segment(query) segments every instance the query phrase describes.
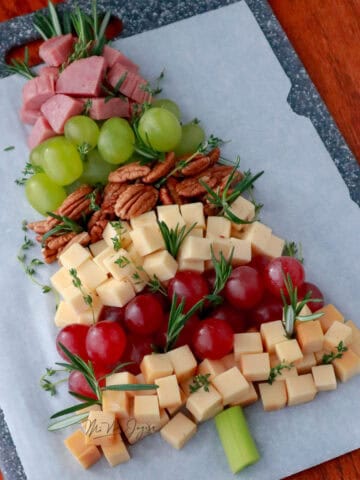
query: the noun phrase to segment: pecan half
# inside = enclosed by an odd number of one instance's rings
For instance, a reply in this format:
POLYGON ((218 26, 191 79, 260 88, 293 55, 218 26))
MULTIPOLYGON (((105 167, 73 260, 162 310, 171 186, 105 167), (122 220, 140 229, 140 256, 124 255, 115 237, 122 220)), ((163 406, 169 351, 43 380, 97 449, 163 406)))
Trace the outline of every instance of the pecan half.
POLYGON ((172 203, 175 203, 180 205, 184 203, 177 192, 177 190, 176 188, 178 184, 178 182, 175 178, 171 177, 169 177, 166 183, 166 186, 168 190, 173 201, 172 203))
POLYGON ((50 264, 57 260, 57 250, 52 250, 48 248, 44 248, 43 250, 42 248, 42 253, 45 263, 50 264))
POLYGON ((103 232, 109 220, 109 215, 101 210, 94 212, 88 223, 87 227, 92 244, 100 240, 102 237, 103 232))
POLYGON ((210 157, 206 156, 200 156, 198 157, 194 157, 194 159, 190 161, 187 165, 180 170, 180 171, 182 175, 191 177, 196 175, 203 171, 211 165, 210 157))
POLYGON ((107 184, 104 190, 103 195, 103 200, 101 206, 101 210, 105 215, 105 213, 109 215, 114 215, 114 208, 117 200, 120 194, 124 192, 127 188, 129 184, 115 183, 112 182, 107 184))
POLYGON ((217 178, 212 176, 209 174, 205 174, 195 178, 188 178, 177 184, 176 189, 177 193, 182 197, 188 198, 197 197, 207 193, 206 189, 199 182, 200 180, 207 184, 210 188, 214 188, 218 182, 217 178))
POLYGON ((158 190, 151 186, 140 184, 130 185, 119 197, 115 206, 115 212, 118 217, 124 220, 128 220, 132 217, 138 216, 151 210, 155 207, 158 197, 158 190))
POLYGON ((114 171, 110 173, 108 178, 109 182, 124 183, 141 178, 147 175, 150 171, 150 167, 145 165, 141 165, 138 161, 121 167, 114 171))
POLYGON ((170 193, 167 187, 161 187, 159 190, 159 199, 162 205, 171 205, 175 203, 172 198, 170 193))
POLYGON ((70 232, 62 235, 48 237, 46 240, 46 247, 51 250, 57 250, 57 251, 62 248, 77 235, 76 234, 75 232, 70 232))
MULTIPOLYGON (((88 196, 93 190, 93 188, 87 185, 83 185, 76 190, 67 197, 62 204, 55 212, 58 215, 62 216, 66 216, 71 219, 75 221, 81 218, 82 214, 88 214, 90 211, 90 200, 88 196)), ((58 220, 52 217, 47 218, 48 227, 48 231, 60 222, 58 220)))
POLYGON ((175 152, 169 152, 166 156, 165 160, 161 162, 161 161, 157 162, 150 172, 146 176, 142 178, 142 183, 149 184, 154 183, 160 179, 164 177, 171 172, 171 170, 175 167, 176 161, 175 152))
POLYGON ((40 235, 42 235, 44 234, 49 230, 48 225, 48 221, 46 220, 40 220, 42 221, 37 221, 30 223, 27 224, 28 229, 32 230, 36 233, 40 235))

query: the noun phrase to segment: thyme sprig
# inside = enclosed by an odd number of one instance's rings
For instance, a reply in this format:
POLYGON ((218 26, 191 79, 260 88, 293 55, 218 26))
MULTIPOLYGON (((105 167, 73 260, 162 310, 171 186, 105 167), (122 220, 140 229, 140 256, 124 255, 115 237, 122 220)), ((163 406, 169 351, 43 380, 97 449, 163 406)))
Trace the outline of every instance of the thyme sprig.
POLYGON ((4 148, 3 151, 6 152, 11 151, 15 149, 15 146, 11 145, 9 146, 4 148))
MULTIPOLYGON (((35 244, 32 240, 25 235, 22 245, 20 247, 17 257, 17 259, 21 265, 25 273, 30 279, 34 284, 38 285, 42 289, 42 293, 48 293, 52 291, 52 288, 48 285, 41 282, 35 278, 37 273, 37 267, 44 265, 44 262, 37 258, 32 258, 29 262, 28 259, 27 253, 35 244)), ((23 230, 27 227, 23 226, 23 230)))
POLYGON ((97 323, 96 322, 95 319, 95 315, 93 303, 93 299, 92 295, 86 292, 83 287, 81 279, 78 276, 77 271, 74 267, 69 270, 70 275, 72 278, 72 283, 81 293, 84 301, 86 305, 88 305, 92 312, 92 316, 93 324, 97 323))
POLYGON ((29 162, 27 162, 24 168, 21 173, 22 173, 22 177, 15 180, 16 184, 21 186, 24 185, 28 178, 33 175, 42 171, 41 167, 37 166, 34 165, 29 162))
POLYGON ((228 259, 225 258, 222 251, 220 251, 219 258, 218 260, 215 255, 212 246, 211 249, 211 254, 213 267, 215 271, 215 282, 213 292, 206 297, 210 301, 215 304, 222 303, 223 300, 221 296, 219 295, 223 289, 232 272, 232 261, 234 253, 234 247, 231 251, 228 259))
POLYGON ((169 227, 164 221, 160 221, 159 224, 160 231, 164 240, 166 248, 171 255, 176 258, 179 250, 182 244, 185 239, 191 232, 195 228, 197 224, 195 221, 189 228, 185 225, 180 228, 179 224, 176 225, 175 229, 169 227))
POLYGON ((50 230, 45 234, 43 235, 42 240, 42 245, 44 245, 47 239, 52 236, 60 236, 66 233, 71 232, 80 233, 84 230, 83 227, 73 220, 66 216, 56 214, 52 212, 47 212, 48 216, 57 219, 60 223, 56 225, 50 230))
POLYGON ((35 72, 30 68, 29 63, 29 52, 28 47, 25 47, 24 54, 24 59, 23 61, 14 59, 11 60, 11 64, 6 66, 6 70, 7 70, 9 74, 19 74, 24 77, 28 79, 31 79, 36 77, 37 76, 35 72))
POLYGON ((336 348, 336 351, 332 351, 331 353, 323 355, 321 363, 324 364, 331 364, 335 359, 342 358, 344 352, 345 353, 348 349, 348 348, 344 343, 343 341, 340 341, 336 348))
POLYGON ((100 209, 100 207, 98 203, 97 204, 98 196, 99 192, 101 191, 101 187, 99 186, 97 186, 93 191, 88 194, 87 194, 85 198, 90 200, 90 203, 89 208, 94 212, 99 211, 100 209))
POLYGON ((163 69, 158 76, 155 81, 155 85, 153 88, 149 82, 145 84, 140 85, 140 89, 148 93, 153 96, 154 96, 162 92, 162 88, 160 86, 161 82, 163 79, 165 75, 165 69, 163 69))
POLYGON ((210 383, 209 379, 210 375, 210 373, 208 373, 203 375, 199 374, 193 377, 193 381, 192 382, 189 386, 190 393, 194 393, 202 388, 205 390, 203 391, 209 392, 210 383))
POLYGON ((302 263, 304 263, 304 261, 302 249, 302 245, 301 242, 297 243, 293 241, 286 241, 284 247, 282 254, 284 256, 288 256, 293 257, 300 261, 302 263))
POLYGON ((135 267, 138 271, 132 274, 132 279, 135 285, 144 285, 144 282, 145 283, 151 293, 160 293, 166 297, 167 297, 167 292, 165 288, 162 284, 161 282, 156 275, 155 275, 147 280, 146 281, 142 278, 141 277, 140 272, 144 272, 144 271, 143 267, 139 266, 135 267))
POLYGON ((292 363, 287 364, 284 360, 282 363, 280 363, 274 367, 271 368, 270 371, 267 381, 271 386, 272 384, 278 375, 282 375, 282 370, 286 369, 287 370, 292 370, 290 369, 294 367, 294 364, 292 363))
POLYGON ((65 371, 65 369, 60 369, 46 368, 46 373, 41 376, 40 381, 40 387, 44 390, 50 392, 50 395, 53 396, 57 393, 57 385, 58 385, 67 381, 67 378, 63 378, 55 382, 53 382, 47 377, 51 377, 54 375, 58 372, 63 371, 65 371))
POLYGON ((122 235, 126 232, 126 228, 125 228, 120 220, 118 221, 111 221, 110 224, 114 229, 116 233, 116 236, 112 237, 111 240, 113 244, 113 247, 116 252, 120 250, 122 247, 122 235))

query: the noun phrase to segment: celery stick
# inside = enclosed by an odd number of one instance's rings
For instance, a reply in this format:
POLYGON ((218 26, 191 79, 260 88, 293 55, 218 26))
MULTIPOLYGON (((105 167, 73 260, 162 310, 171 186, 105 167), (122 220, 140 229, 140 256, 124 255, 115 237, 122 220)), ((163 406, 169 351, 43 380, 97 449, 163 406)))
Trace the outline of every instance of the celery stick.
POLYGON ((251 435, 242 409, 239 405, 225 410, 215 416, 215 422, 217 430, 231 469, 233 473, 237 473, 247 466, 252 464, 258 461, 260 457, 257 448, 251 435))

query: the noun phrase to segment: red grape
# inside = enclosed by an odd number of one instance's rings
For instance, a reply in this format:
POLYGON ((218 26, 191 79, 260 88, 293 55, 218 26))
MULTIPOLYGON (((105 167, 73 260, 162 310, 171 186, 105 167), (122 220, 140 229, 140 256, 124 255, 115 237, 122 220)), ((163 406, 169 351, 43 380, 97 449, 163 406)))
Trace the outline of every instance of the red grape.
POLYGON ((251 326, 256 327, 257 330, 259 330, 262 323, 264 323, 277 320, 281 320, 282 316, 283 309, 283 305, 282 301, 278 298, 267 292, 264 295, 264 296, 260 302, 255 308, 251 310, 249 319, 251 326))
POLYGON ((216 274, 215 270, 213 269, 209 269, 211 270, 206 270, 203 275, 208 283, 210 291, 211 290, 213 290, 215 286, 216 274))
POLYGON ((263 271, 270 261, 271 260, 268 256, 261 254, 252 258, 252 260, 246 265, 255 268, 262 275, 263 271))
POLYGON ((247 329, 247 324, 246 317, 245 313, 239 310, 235 309, 231 306, 227 304, 224 304, 217 307, 212 311, 211 316, 212 318, 216 318, 220 320, 224 320, 228 322, 231 326, 235 334, 236 333, 244 333, 247 329))
POLYGON ((219 359, 231 352, 233 348, 233 338, 234 334, 230 325, 225 321, 214 318, 209 318, 200 322, 200 323, 194 333, 192 341, 193 350, 197 356, 202 359, 208 358, 214 360, 219 359))
POLYGON ((156 332, 164 320, 164 313, 162 305, 157 297, 150 293, 146 293, 137 296, 127 304, 125 309, 124 324, 130 332, 141 335, 148 335, 156 332))
POLYGON ((298 294, 298 300, 302 300, 306 294, 306 293, 311 291, 311 298, 314 299, 320 299, 323 301, 319 302, 311 302, 307 303, 308 306, 312 312, 314 312, 320 309, 324 306, 324 297, 321 291, 315 284, 309 282, 305 282, 299 287, 298 294))
POLYGON ((200 323, 199 317, 195 314, 188 319, 180 333, 175 344, 175 347, 179 347, 185 345, 191 345, 193 335, 200 323))
POLYGON ((123 355, 126 345, 126 336, 124 330, 120 327, 118 323, 109 321, 102 321, 90 327, 86 339, 86 347, 89 359, 97 363, 106 366, 113 366, 117 364, 123 355))
POLYGON ((126 370, 136 375, 141 372, 139 366, 144 356, 152 353, 152 345, 154 341, 152 337, 148 336, 129 334, 127 338, 127 344, 125 352, 122 361, 125 362, 134 362, 133 364, 126 366, 126 370))
POLYGON ((68 361, 70 360, 60 347, 59 344, 60 343, 66 347, 70 352, 81 357, 84 361, 88 361, 88 357, 86 349, 86 338, 89 328, 87 325, 77 324, 72 324, 66 326, 60 330, 56 338, 56 347, 59 354, 64 360, 68 361))
MULTIPOLYGON (((68 390, 70 391, 90 398, 97 399, 96 395, 90 387, 85 378, 83 374, 79 371, 72 371, 69 376, 68 381, 68 390)), ((105 386, 105 378, 101 378, 111 372, 112 371, 108 369, 104 369, 104 367, 93 365, 94 369, 95 376, 100 386, 101 387, 105 386)))
POLYGON ((157 347, 164 348, 166 344, 167 340, 168 320, 168 316, 166 316, 163 321, 159 328, 154 335, 154 345, 157 347))
POLYGON ((250 309, 257 305, 260 301, 263 295, 264 289, 262 279, 258 271, 251 267, 245 266, 241 266, 234 269, 229 278, 224 289, 225 296, 231 305, 240 309, 250 309))
POLYGON ((122 307, 103 306, 103 307, 100 313, 98 321, 111 321, 118 322, 122 324, 124 317, 124 313, 125 309, 126 308, 122 307))
POLYGON ((177 272, 175 276, 170 280, 168 288, 168 295, 170 299, 176 294, 178 298, 178 303, 184 299, 185 301, 184 312, 186 312, 199 301, 210 293, 208 284, 203 275, 197 272, 196 271, 185 271, 177 272))
POLYGON ((265 286, 270 292, 279 297, 281 296, 281 292, 282 290, 286 296, 287 292, 284 281, 284 277, 290 276, 294 287, 300 287, 303 283, 305 279, 305 272, 303 266, 300 261, 293 257, 283 256, 271 260, 264 270, 263 275, 265 286))

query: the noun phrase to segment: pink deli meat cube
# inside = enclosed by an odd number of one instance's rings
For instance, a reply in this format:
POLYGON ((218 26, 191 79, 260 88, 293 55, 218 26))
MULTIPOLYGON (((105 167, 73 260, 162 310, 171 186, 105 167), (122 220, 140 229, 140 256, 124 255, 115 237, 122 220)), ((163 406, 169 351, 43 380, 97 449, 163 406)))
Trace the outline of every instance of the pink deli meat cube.
POLYGON ((29 110, 40 110, 41 105, 51 97, 55 94, 55 83, 54 78, 47 75, 39 76, 27 81, 23 88, 22 94, 23 98, 23 105, 24 109, 29 110))
POLYGON ((68 58, 72 52, 73 48, 74 40, 73 36, 70 33, 65 35, 57 36, 45 41, 39 48, 39 55, 44 61, 47 65, 57 67, 63 64, 68 58))
POLYGON ((119 90, 122 94, 139 103, 143 103, 145 101, 151 101, 151 95, 143 90, 142 86, 147 86, 147 81, 140 76, 129 71, 128 68, 119 63, 115 63, 108 73, 108 81, 111 86, 115 89, 119 83, 120 79, 123 79, 121 84, 119 90))
POLYGON ((121 52, 105 44, 103 51, 103 55, 105 59, 107 67, 110 68, 116 63, 119 63, 126 67, 130 71, 137 74, 139 70, 139 66, 133 62, 121 52))
POLYGON ((37 120, 37 119, 41 117, 41 115, 40 111, 36 110, 28 110, 23 107, 22 107, 20 111, 20 116, 21 120, 23 123, 33 125, 37 120))
POLYGON ((49 123, 51 127, 56 133, 61 134, 64 132, 64 126, 66 122, 69 118, 73 116, 78 115, 83 111, 83 103, 79 100, 74 99, 66 95, 60 94, 56 94, 43 104, 41 108, 41 111, 49 123))
POLYGON ((31 150, 47 139, 56 135, 56 134, 51 127, 48 122, 45 118, 41 116, 36 122, 33 127, 29 135, 28 140, 28 145, 31 150))
POLYGON ((96 97, 100 95, 101 89, 101 84, 103 80, 105 69, 105 61, 103 57, 99 56, 93 56, 75 61, 63 70, 56 84, 56 93, 60 93, 74 96, 85 97, 96 97))
POLYGON ((39 75, 42 76, 47 76, 52 77, 55 81, 58 79, 59 75, 59 70, 57 67, 49 66, 43 66, 39 71, 39 75))
POLYGON ((91 99, 87 99, 91 101, 91 106, 89 110, 89 115, 92 119, 97 120, 103 120, 108 119, 112 117, 129 117, 129 104, 128 99, 116 98, 111 98, 107 102, 105 98, 93 98, 91 99))

